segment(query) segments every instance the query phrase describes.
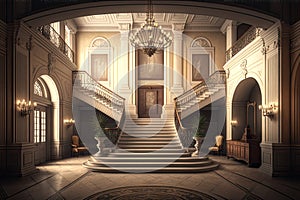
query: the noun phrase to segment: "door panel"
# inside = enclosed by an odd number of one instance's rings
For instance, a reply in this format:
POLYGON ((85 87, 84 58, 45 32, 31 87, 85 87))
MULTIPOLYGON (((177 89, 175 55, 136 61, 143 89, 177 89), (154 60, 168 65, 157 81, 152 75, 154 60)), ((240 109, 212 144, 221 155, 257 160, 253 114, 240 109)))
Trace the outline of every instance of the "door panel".
POLYGON ((34 155, 35 157, 35 164, 38 165, 38 164, 46 162, 47 158, 47 112, 46 113, 47 108, 46 107, 38 106, 38 107, 34 112, 34 142, 36 146, 34 155))
POLYGON ((163 102, 163 86, 143 86, 138 89, 138 113, 140 118, 150 118, 148 117, 155 118, 159 118, 161 117, 163 102))

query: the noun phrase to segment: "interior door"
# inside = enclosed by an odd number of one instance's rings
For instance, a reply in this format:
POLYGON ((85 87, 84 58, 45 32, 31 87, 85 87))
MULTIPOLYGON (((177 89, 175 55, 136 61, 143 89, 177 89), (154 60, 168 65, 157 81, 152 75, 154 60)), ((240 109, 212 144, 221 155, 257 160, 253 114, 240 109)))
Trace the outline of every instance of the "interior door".
POLYGON ((38 106, 39 107, 35 110, 34 111, 34 142, 36 146, 35 151, 34 158, 35 156, 35 164, 38 165, 38 164, 46 162, 47 158, 47 109, 46 107, 38 106))
POLYGON ((160 118, 162 113, 163 99, 163 86, 143 86, 138 89, 138 114, 140 118, 160 118))

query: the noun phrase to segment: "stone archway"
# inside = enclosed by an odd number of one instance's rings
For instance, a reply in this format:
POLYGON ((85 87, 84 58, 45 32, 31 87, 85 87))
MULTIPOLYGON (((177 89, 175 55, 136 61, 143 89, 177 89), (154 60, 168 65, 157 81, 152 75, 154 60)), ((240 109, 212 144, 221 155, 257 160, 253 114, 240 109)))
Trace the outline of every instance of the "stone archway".
POLYGON ((51 146, 51 159, 56 159, 59 154, 59 150, 60 132, 60 98, 57 86, 53 79, 49 76, 47 75, 44 75, 40 76, 45 82, 46 83, 50 93, 52 105, 52 117, 51 121, 52 121, 51 127, 51 131, 50 133, 52 137, 51 138, 50 144, 51 146))
POLYGON ((234 93, 232 101, 232 110, 231 117, 232 121, 236 121, 237 122, 232 129, 232 140, 240 140, 243 136, 245 130, 249 125, 250 133, 256 137, 258 137, 261 142, 262 132, 262 119, 261 112, 257 107, 262 104, 262 99, 261 90, 256 80, 252 78, 247 78, 239 83, 234 93))
POLYGON ((261 90, 257 81, 253 78, 246 78, 239 83, 236 88, 234 92, 231 104, 231 122, 229 123, 229 127, 231 124, 231 130, 227 135, 233 140, 227 140, 227 156, 230 157, 245 161, 250 166, 260 166, 262 162, 261 159, 261 149, 260 144, 262 140, 262 115, 259 106, 262 102, 262 97, 261 90))
POLYGON ((300 144, 300 119, 299 115, 300 111, 300 64, 298 63, 299 66, 295 67, 295 69, 292 76, 292 100, 292 111, 293 109, 292 116, 292 133, 291 142, 294 144, 300 144))

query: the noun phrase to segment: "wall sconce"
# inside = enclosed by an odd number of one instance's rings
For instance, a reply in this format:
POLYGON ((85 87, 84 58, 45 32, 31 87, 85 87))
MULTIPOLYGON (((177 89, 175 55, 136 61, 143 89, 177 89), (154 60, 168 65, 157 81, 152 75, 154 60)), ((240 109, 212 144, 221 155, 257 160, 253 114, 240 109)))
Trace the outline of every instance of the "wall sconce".
POLYGON ((271 103, 269 106, 265 105, 259 105, 259 110, 262 110, 263 116, 267 116, 270 117, 274 115, 276 112, 277 114, 278 107, 275 103, 271 103))
POLYGON ((26 116, 30 114, 32 110, 33 111, 37 105, 38 104, 36 102, 33 102, 33 105, 30 100, 28 103, 24 100, 26 99, 21 100, 23 101, 17 100, 16 105, 17 105, 17 109, 21 112, 21 116, 26 116))
POLYGON ((238 121, 236 120, 232 120, 231 123, 232 127, 236 127, 238 123, 238 121))
POLYGON ((74 121, 71 117, 70 119, 66 119, 65 118, 64 123, 66 126, 70 126, 74 124, 75 123, 75 119, 74 121))

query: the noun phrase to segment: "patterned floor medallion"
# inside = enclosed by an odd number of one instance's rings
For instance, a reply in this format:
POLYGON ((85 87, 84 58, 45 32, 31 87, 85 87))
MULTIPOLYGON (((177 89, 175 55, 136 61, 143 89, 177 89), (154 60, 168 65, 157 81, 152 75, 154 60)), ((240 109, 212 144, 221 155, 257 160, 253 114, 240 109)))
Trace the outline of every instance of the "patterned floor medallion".
POLYGON ((126 187, 116 188, 100 192, 92 195, 86 198, 86 200, 96 199, 99 200, 161 200, 159 199, 166 200, 214 200, 215 198, 204 193, 199 192, 194 190, 191 190, 183 188, 176 187, 158 186, 132 186, 126 187))

